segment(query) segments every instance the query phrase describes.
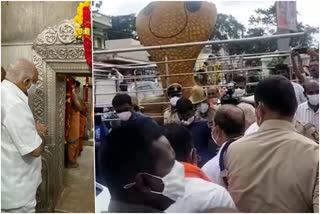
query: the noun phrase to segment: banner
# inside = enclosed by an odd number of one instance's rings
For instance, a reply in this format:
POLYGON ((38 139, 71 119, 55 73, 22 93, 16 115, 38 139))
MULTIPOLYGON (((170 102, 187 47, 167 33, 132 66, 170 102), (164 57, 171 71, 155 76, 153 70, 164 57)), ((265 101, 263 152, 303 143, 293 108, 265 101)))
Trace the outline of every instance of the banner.
POLYGON ((278 29, 282 29, 294 31, 297 31, 297 19, 296 2, 294 1, 277 1, 276 3, 277 21, 277 25, 278 29))

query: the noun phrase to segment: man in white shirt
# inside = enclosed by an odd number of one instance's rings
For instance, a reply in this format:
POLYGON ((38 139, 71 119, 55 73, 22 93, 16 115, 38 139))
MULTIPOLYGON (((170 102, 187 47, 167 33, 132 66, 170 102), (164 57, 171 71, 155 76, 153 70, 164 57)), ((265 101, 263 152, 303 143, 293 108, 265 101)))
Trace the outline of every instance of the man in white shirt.
POLYGON ((221 169, 220 160, 223 160, 224 158, 225 149, 235 140, 239 138, 244 134, 245 130, 245 116, 243 111, 238 106, 232 105, 225 104, 225 105, 220 106, 216 113, 214 120, 215 127, 212 130, 212 137, 216 143, 221 147, 217 155, 206 163, 202 168, 203 171, 213 182, 225 187, 227 186, 224 180, 223 174, 221 174, 223 167, 221 169))
MULTIPOLYGON (((295 94, 298 104, 300 104, 306 101, 306 99, 304 95, 304 91, 303 87, 299 84, 295 82, 291 82, 291 83, 293 86, 295 93, 295 94)), ((287 78, 287 79, 291 79, 289 78, 290 74, 290 70, 287 64, 278 64, 275 66, 276 74, 279 74, 287 78)))
POLYGON ((44 146, 40 135, 45 135, 47 131, 46 126, 35 121, 28 103, 28 96, 35 91, 38 78, 38 72, 33 64, 27 60, 23 59, 18 59, 8 70, 6 78, 1 85, 1 140, 1 212, 35 212, 36 200, 36 191, 41 182, 41 156, 44 146))
POLYGON ((225 188, 214 183, 209 182, 199 178, 185 178, 184 182, 185 188, 185 192, 183 197, 179 199, 164 211, 167 213, 201 213, 201 212, 205 213, 212 209, 219 208, 226 208, 234 210, 237 209, 233 201, 233 200, 228 192, 225 188))
POLYGON ((307 101, 299 105, 296 112, 295 116, 295 120, 299 122, 303 125, 305 125, 309 123, 314 126, 315 126, 318 132, 319 132, 319 86, 318 82, 314 80, 310 80, 305 83, 305 91, 307 99, 307 101))
POLYGON ((246 130, 244 135, 247 136, 245 135, 249 135, 258 131, 259 127, 257 123, 258 122, 255 122, 249 126, 246 130))
POLYGON ((253 106, 253 105, 243 102, 242 102, 237 105, 237 106, 242 109, 245 115, 245 129, 247 130, 252 124, 256 122, 255 109, 253 106))
POLYGON ((224 208, 235 209, 234 203, 226 189, 215 183, 210 181, 206 175, 196 166, 197 160, 196 150, 193 145, 191 132, 184 126, 176 124, 167 124, 164 128, 164 134, 174 150, 176 160, 184 165, 184 181, 185 191, 184 195, 169 207, 165 212, 172 213, 192 213, 207 212, 216 208, 224 208))

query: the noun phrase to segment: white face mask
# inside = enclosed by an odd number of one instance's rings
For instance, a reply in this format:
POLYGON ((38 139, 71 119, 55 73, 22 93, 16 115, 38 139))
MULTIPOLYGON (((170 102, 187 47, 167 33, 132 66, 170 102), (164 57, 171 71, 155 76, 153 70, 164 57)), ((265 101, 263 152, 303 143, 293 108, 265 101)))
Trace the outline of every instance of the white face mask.
POLYGON ((319 94, 316 94, 312 95, 307 95, 308 99, 308 101, 310 104, 315 106, 319 104, 319 94))
POLYGON ((170 98, 170 102, 171 106, 175 107, 177 102, 180 98, 181 97, 175 96, 170 98))
POLYGON ((130 118, 132 114, 130 111, 126 111, 126 112, 117 113, 117 115, 121 121, 128 121, 130 118))
POLYGON ((196 116, 194 116, 190 117, 186 122, 185 120, 181 120, 181 124, 185 126, 187 126, 191 124, 193 121, 194 123, 195 117, 196 116))
POLYGON ((203 114, 207 112, 209 107, 208 103, 201 103, 200 106, 199 104, 197 108, 199 112, 203 114))
POLYGON ((215 137, 213 131, 211 134, 211 137, 215 144, 220 147, 220 145, 218 143, 217 139, 215 137))
MULTIPOLYGON (((184 166, 176 160, 173 167, 171 170, 166 176, 162 177, 157 176, 147 173, 143 173, 145 174, 161 180, 164 184, 164 188, 162 192, 154 191, 150 191, 151 193, 160 194, 169 198, 173 200, 173 201, 177 201, 178 198, 183 197, 184 193, 185 193, 184 178, 184 166)), ((126 185, 122 188, 126 189, 130 188, 136 184, 134 183, 130 183, 126 185)))
POLYGON ((36 84, 32 84, 31 86, 27 91, 27 92, 29 96, 35 93, 37 88, 37 85, 36 84))
POLYGON ((233 95, 235 97, 243 97, 245 95, 246 91, 244 89, 236 88, 233 95))

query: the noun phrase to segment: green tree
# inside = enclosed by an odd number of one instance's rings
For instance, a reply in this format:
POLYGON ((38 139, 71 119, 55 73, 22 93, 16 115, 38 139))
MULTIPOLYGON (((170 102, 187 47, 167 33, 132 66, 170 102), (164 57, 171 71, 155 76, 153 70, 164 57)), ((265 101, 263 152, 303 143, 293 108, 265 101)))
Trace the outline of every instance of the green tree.
MULTIPOLYGON (((276 33, 277 28, 276 11, 276 2, 273 4, 268 8, 266 9, 257 9, 255 10, 255 14, 250 16, 249 21, 250 27, 251 27, 255 28, 260 27, 265 30, 265 34, 268 35, 276 33)), ((293 47, 300 45, 298 46, 307 46, 309 47, 314 46, 315 41, 314 40, 313 36, 315 33, 319 33, 319 29, 308 25, 304 25, 302 22, 298 22, 297 25, 297 31, 300 32, 305 32, 306 34, 302 36, 298 37, 295 37, 291 38, 290 42, 290 46, 293 47)), ((266 43, 266 49, 273 50, 274 46, 273 42, 269 43, 266 43)))
POLYGON ((120 39, 133 38, 133 32, 136 30, 135 25, 135 21, 136 19, 135 14, 128 14, 130 15, 114 16, 111 17, 112 21, 112 26, 111 28, 107 30, 108 36, 110 40, 115 39, 120 39))
MULTIPOLYGON (((217 17, 214 33, 210 36, 211 40, 219 40, 234 39, 238 39, 243 37, 246 30, 245 26, 239 22, 238 22, 236 18, 231 15, 230 15, 219 13, 217 17)), ((235 54, 241 52, 241 48, 243 48, 239 45, 224 45, 224 47, 228 50, 229 54, 230 52, 235 54)), ((212 50, 215 54, 215 52, 219 51, 222 46, 218 45, 214 46, 212 46, 212 50)))

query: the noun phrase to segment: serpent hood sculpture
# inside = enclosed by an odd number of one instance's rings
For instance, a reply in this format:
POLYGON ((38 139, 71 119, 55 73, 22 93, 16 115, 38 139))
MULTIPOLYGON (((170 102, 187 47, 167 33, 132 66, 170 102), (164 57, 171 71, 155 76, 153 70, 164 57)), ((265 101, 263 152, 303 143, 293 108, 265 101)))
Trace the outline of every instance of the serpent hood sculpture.
MULTIPOLYGON (((207 41, 212 33, 214 28, 217 16, 217 11, 215 6, 213 3, 204 1, 156 1, 148 4, 138 15, 136 19, 136 28, 140 41, 144 46, 163 45, 168 44, 207 41)), ((152 50, 148 51, 151 56, 151 60, 157 62, 164 61, 167 56, 167 60, 172 60, 193 59, 197 58, 203 46, 192 46, 190 47, 172 48, 168 49, 152 50)), ((167 83, 165 76, 161 78, 162 84, 164 88, 169 86, 166 84, 178 83, 185 87, 192 87, 196 84, 194 80, 193 74, 188 75, 170 76, 167 83)), ((168 63, 168 74, 192 73, 196 60, 191 61, 168 63)), ((166 75, 166 69, 165 64, 160 64, 159 62, 158 67, 161 75, 166 75)), ((184 95, 189 96, 190 90, 186 90, 184 95)))

